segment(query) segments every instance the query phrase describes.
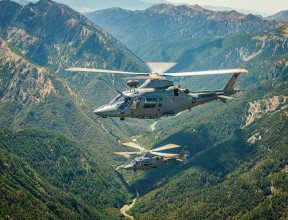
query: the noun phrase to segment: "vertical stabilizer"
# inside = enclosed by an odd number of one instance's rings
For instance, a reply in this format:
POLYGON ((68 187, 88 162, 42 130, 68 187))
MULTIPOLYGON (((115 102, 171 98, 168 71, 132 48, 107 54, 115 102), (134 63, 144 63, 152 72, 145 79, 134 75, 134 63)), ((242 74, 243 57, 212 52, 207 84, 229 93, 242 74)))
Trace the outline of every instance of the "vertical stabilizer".
POLYGON ((227 84, 226 85, 223 90, 225 92, 233 92, 234 88, 235 88, 235 84, 238 77, 241 73, 234 73, 227 84))
POLYGON ((187 148, 187 146, 185 146, 179 155, 179 159, 183 159, 185 155, 185 152, 187 148))

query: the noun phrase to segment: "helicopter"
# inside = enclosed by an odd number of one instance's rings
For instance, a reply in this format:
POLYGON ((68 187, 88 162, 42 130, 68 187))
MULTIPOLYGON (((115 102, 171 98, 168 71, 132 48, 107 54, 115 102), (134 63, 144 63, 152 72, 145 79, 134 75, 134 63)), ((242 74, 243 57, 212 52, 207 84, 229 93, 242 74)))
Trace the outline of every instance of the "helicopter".
POLYGON ((159 167, 170 163, 176 161, 180 161, 184 163, 184 164, 188 162, 187 161, 186 157, 191 155, 190 154, 186 149, 188 147, 184 147, 180 153, 181 154, 177 154, 163 153, 158 151, 176 148, 181 147, 181 146, 173 144, 168 144, 155 149, 150 150, 146 150, 146 149, 133 142, 128 142, 130 143, 123 143, 123 145, 138 149, 141 151, 135 152, 113 152, 119 155, 122 155, 126 157, 130 157, 132 155, 142 155, 144 152, 144 155, 140 157, 136 157, 135 159, 131 161, 131 163, 125 166, 124 165, 124 169, 129 170, 148 170, 155 169, 159 167))
POLYGON ((125 117, 143 119, 156 119, 162 117, 175 116, 185 110, 191 110, 192 107, 198 106, 211 101, 220 100, 224 103, 228 100, 235 99, 230 96, 244 90, 235 90, 235 84, 238 77, 241 73, 247 73, 248 71, 240 68, 236 69, 202 71, 175 73, 165 73, 178 63, 156 62, 148 62, 147 65, 151 71, 150 73, 142 73, 118 71, 111 70, 95 69, 73 67, 65 70, 69 71, 73 71, 101 73, 108 73, 125 74, 138 75, 126 82, 130 89, 124 92, 119 92, 119 95, 113 99, 110 103, 100 107, 93 112, 100 117, 104 118, 109 117, 118 117, 123 121, 125 117), (200 91, 191 92, 187 89, 181 89, 175 86, 172 81, 165 79, 165 76, 179 77, 180 76, 206 75, 215 74, 230 74, 234 73, 226 85, 222 90, 200 91), (139 87, 139 82, 134 78, 147 80, 139 87))

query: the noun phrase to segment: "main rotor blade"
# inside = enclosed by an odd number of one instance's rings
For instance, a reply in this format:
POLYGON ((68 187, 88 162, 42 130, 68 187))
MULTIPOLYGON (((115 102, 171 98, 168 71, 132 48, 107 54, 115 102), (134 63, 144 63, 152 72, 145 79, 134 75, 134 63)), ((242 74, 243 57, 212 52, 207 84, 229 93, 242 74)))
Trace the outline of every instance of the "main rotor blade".
POLYGON ((134 79, 147 79, 152 78, 148 76, 150 75, 144 76, 139 75, 141 76, 127 77, 126 78, 127 80, 134 79))
POLYGON ((128 146, 134 148, 139 149, 145 152, 146 152, 148 151, 137 144, 133 142, 128 142, 130 143, 122 143, 122 145, 128 146))
POLYGON ((178 148, 176 147, 181 147, 181 146, 174 144, 167 144, 169 145, 165 145, 161 147, 154 149, 152 149, 153 153, 155 151, 159 151, 169 149, 178 148))
POLYGON ((170 69, 178 63, 159 62, 148 62, 146 63, 149 68, 150 69, 152 73, 164 73, 168 70, 170 69))
POLYGON ((162 153, 151 151, 149 151, 149 153, 154 155, 166 157, 173 157, 179 155, 177 154, 172 154, 166 153, 162 153))
POLYGON ((114 153, 122 156, 129 157, 131 155, 135 155, 136 154, 137 155, 141 153, 139 152, 114 152, 114 153))
POLYGON ((166 73, 162 75, 167 76, 186 76, 201 75, 205 75, 218 74, 222 74, 239 73, 243 73, 243 72, 247 73, 248 71, 244 69, 239 68, 237 69, 232 69, 220 70, 216 70, 200 71, 190 72, 174 73, 166 73))
POLYGON ((65 69, 68 71, 90 72, 101 73, 99 72, 108 73, 112 73, 125 74, 142 75, 149 75, 149 73, 141 73, 129 72, 121 71, 107 70, 99 69, 83 68, 74 67, 72 68, 65 69))

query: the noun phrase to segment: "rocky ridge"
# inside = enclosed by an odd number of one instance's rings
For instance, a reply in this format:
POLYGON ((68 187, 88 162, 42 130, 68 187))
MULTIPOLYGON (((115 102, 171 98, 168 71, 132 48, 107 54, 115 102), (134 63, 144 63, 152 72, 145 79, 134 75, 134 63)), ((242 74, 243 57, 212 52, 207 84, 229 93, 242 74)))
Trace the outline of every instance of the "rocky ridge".
POLYGON ((144 43, 155 41, 165 41, 190 39, 200 37, 222 36, 243 31, 251 31, 276 28, 288 22, 271 21, 267 21, 251 14, 246 15, 239 13, 236 11, 224 11, 224 12, 208 10, 203 8, 198 5, 184 5, 176 6, 168 4, 158 4, 141 11, 129 11, 118 8, 114 8, 92 12, 85 15, 96 24, 106 29, 107 30, 131 48, 144 43))

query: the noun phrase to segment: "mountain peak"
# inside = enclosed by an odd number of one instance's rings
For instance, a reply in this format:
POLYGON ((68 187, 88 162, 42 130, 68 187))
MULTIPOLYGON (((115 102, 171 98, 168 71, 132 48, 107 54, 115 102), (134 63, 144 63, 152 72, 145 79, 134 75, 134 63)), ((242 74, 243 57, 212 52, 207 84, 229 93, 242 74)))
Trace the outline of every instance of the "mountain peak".
POLYGON ((271 16, 265 17, 266 20, 288 20, 288 10, 284 10, 282 11, 281 11, 271 16))
POLYGON ((208 10, 203 8, 197 4, 193 5, 183 5, 186 6, 188 8, 199 11, 208 11, 208 10))

